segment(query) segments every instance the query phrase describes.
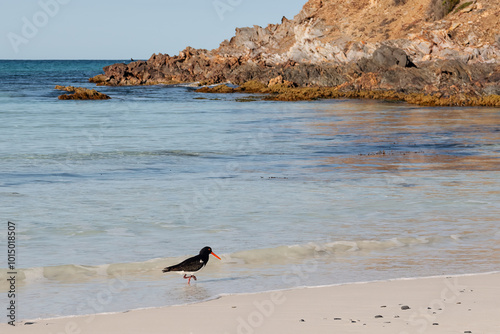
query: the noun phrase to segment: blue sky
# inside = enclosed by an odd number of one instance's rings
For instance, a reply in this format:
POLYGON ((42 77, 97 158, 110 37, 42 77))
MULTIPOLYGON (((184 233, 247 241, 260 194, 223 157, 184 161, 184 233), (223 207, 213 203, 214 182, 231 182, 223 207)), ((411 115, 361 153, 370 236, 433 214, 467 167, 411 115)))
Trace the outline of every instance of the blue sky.
POLYGON ((76 0, 0 0, 0 59, 148 59, 151 54, 160 52, 174 55, 187 46, 210 49, 215 48, 224 40, 234 36, 234 28, 257 25, 265 26, 269 23, 280 23, 282 16, 293 18, 300 10, 307 0, 190 0, 186 1, 154 0, 131 1, 91 0, 80 1, 76 0))

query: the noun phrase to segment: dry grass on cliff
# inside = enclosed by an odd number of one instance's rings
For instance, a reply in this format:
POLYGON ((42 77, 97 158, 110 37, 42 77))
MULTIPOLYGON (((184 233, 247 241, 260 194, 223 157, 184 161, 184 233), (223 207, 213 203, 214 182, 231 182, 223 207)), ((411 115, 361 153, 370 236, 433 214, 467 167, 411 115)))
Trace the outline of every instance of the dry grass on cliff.
POLYGON ((344 38, 356 41, 376 42, 404 38, 408 38, 408 34, 419 33, 424 30, 443 29, 453 29, 453 39, 465 46, 480 46, 485 43, 494 44, 499 31, 500 23, 498 16, 500 5, 499 0, 358 0, 354 1, 334 0, 309 0, 304 7, 308 17, 323 20, 330 29, 320 39, 325 42, 335 41, 344 38), (475 38, 470 39, 471 32, 475 38))
POLYGON ((454 10, 454 9, 460 2, 460 0, 431 0, 428 8, 427 15, 431 18, 435 20, 439 20, 443 18, 447 15, 454 10))

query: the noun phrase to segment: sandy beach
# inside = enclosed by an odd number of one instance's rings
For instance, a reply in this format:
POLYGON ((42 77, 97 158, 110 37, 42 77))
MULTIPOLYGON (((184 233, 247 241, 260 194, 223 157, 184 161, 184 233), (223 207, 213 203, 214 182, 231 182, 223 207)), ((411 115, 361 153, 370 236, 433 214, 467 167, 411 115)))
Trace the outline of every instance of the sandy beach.
POLYGON ((27 6, 25 1, 3 1, 0 22, 6 38, 0 39, 0 210, 4 224, 0 231, 0 310, 0 334, 253 334, 257 333, 410 334, 431 333, 500 334, 500 0, 276 0, 152 1, 138 7, 137 2, 38 0, 27 6))
MULTIPOLYGON (((304 288, 255 294, 224 296, 218 299, 190 305, 128 311, 121 313, 21 322, 14 327, 4 324, 0 325, 1 333, 121 333, 188 333, 192 334, 223 333, 247 334, 252 333, 394 333, 402 334, 419 333, 469 333, 496 334, 500 332, 500 272, 462 276, 449 276, 351 284, 324 287, 304 288)), ((196 283, 189 288, 196 289, 196 283)))

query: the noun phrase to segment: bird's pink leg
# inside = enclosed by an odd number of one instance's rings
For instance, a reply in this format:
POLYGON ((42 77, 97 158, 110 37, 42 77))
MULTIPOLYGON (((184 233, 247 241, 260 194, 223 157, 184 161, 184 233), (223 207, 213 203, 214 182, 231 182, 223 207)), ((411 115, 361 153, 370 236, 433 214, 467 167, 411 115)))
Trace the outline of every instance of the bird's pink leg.
POLYGON ((190 284, 191 277, 192 279, 193 277, 196 281, 198 279, 193 275, 192 275, 188 277, 185 273, 184 278, 184 279, 188 279, 188 284, 190 284))

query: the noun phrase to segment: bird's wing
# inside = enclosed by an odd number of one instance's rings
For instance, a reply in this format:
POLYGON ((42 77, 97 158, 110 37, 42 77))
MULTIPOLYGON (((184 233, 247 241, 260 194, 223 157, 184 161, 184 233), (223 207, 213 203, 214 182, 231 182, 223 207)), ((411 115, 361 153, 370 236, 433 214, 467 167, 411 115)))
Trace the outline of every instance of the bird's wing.
POLYGON ((205 264, 202 260, 197 257, 193 257, 186 260, 176 265, 171 266, 163 269, 163 272, 178 271, 194 272, 200 270, 205 264))

